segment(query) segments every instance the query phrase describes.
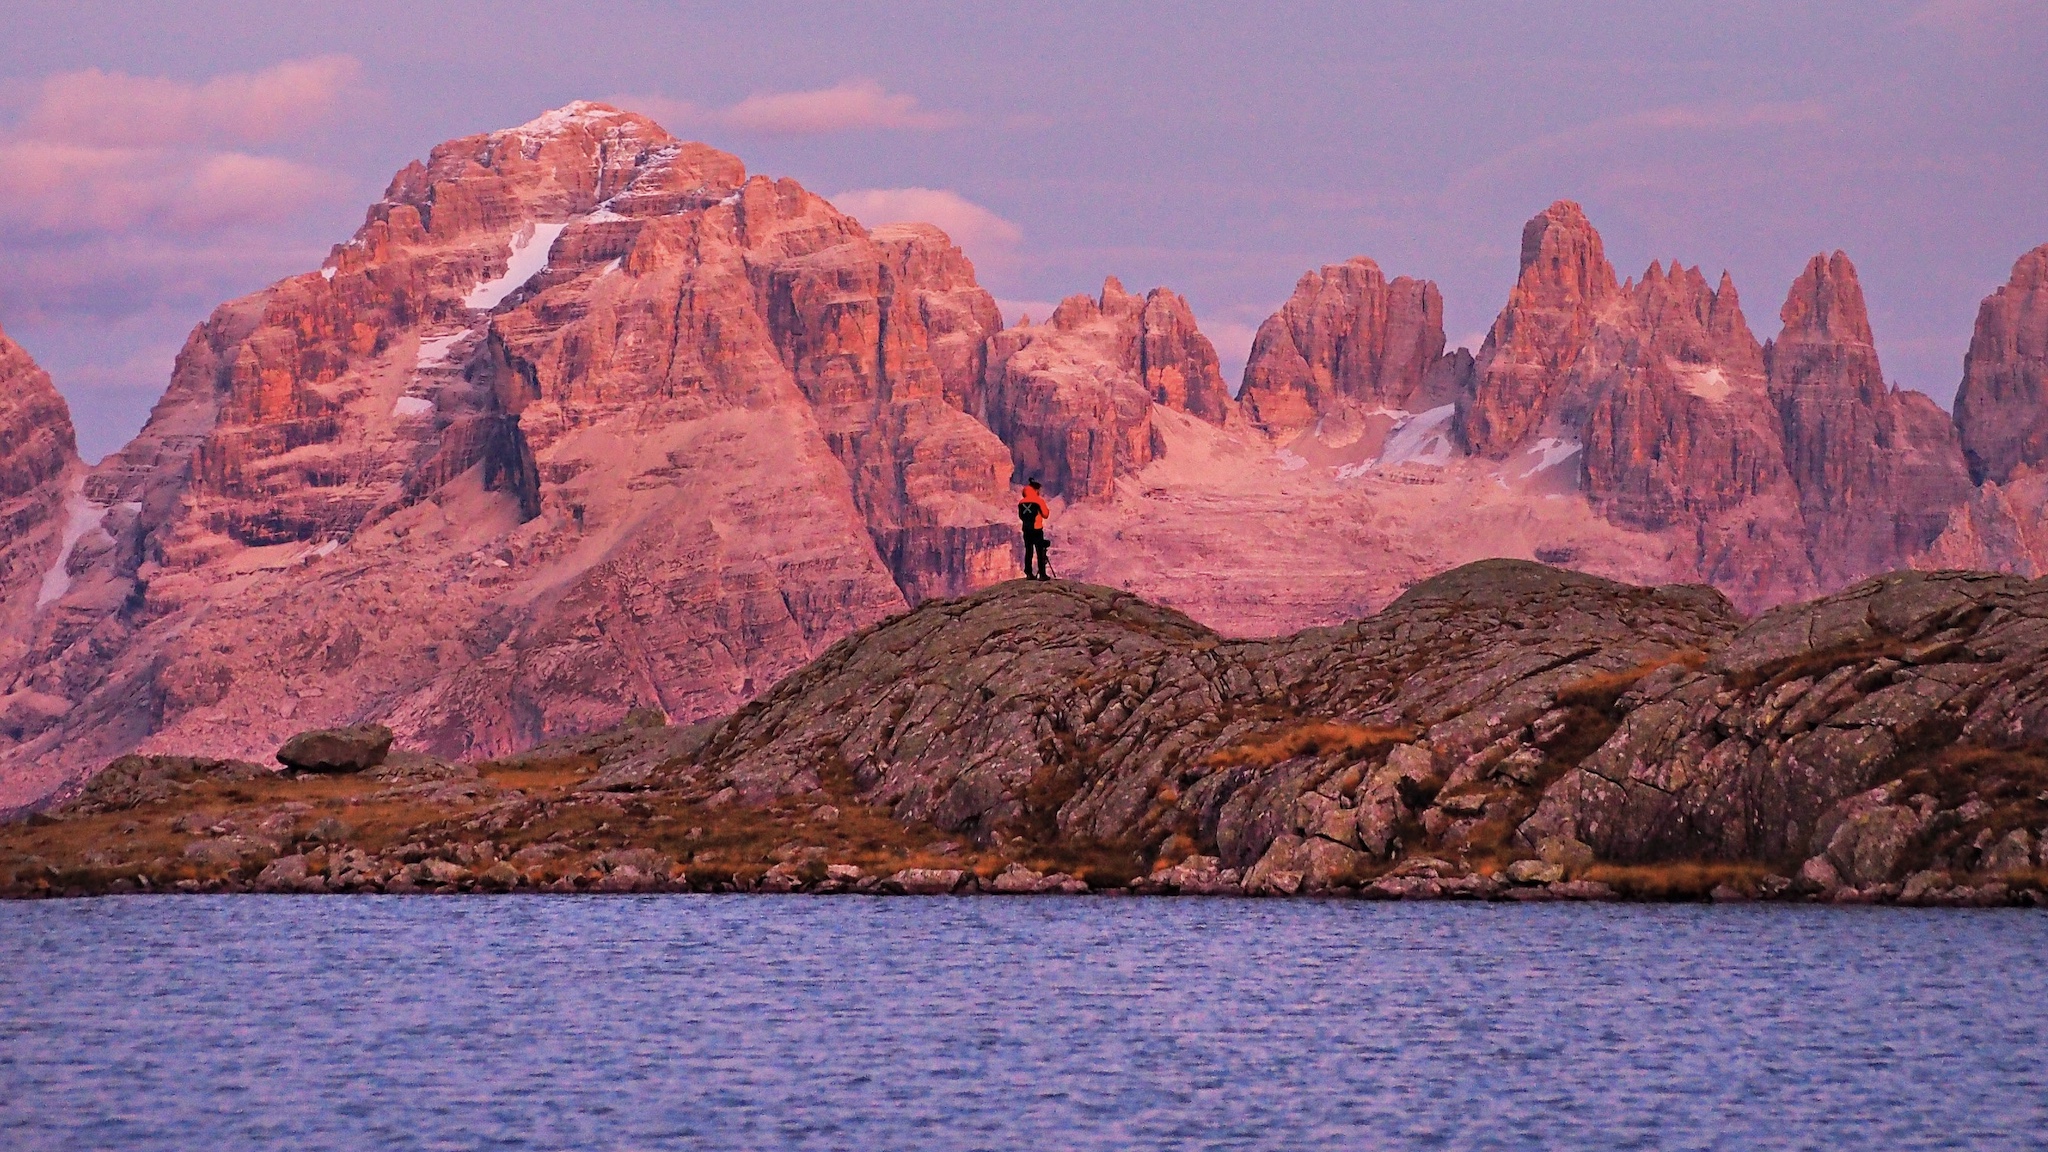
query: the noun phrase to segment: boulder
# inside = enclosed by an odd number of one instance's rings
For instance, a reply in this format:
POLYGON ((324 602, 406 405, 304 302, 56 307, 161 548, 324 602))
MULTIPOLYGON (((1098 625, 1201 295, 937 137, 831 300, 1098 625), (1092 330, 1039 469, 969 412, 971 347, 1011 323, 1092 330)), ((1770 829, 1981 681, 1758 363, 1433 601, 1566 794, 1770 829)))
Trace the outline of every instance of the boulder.
POLYGON ((276 858, 267 864, 257 878, 256 886, 260 891, 277 892, 297 891, 308 878, 308 859, 303 853, 276 858))
POLYGON ((285 742, 276 753, 277 760, 291 770, 306 772, 344 774, 361 772, 383 763, 393 741, 393 732, 380 723, 333 729, 317 729, 300 733, 285 742))
POLYGON ((953 869, 908 868, 898 871, 886 879, 885 887, 889 890, 908 895, 929 895, 950 894, 961 888, 967 875, 963 870, 953 869))
POLYGON ((1549 885, 1564 880, 1567 870, 1558 864, 1540 860, 1520 860, 1510 864, 1507 869, 1508 879, 1517 884, 1549 885))
POLYGON ((1980 861, 1979 870, 1989 875, 2002 877, 2030 869, 2033 863, 2033 838, 2025 829, 2012 829, 1992 844, 1980 861))
POLYGON ((1559 867, 1567 872, 1576 873, 1592 866, 1596 858, 1593 849, 1581 841, 1571 837, 1545 837, 1538 843, 1538 856, 1542 861, 1559 867))

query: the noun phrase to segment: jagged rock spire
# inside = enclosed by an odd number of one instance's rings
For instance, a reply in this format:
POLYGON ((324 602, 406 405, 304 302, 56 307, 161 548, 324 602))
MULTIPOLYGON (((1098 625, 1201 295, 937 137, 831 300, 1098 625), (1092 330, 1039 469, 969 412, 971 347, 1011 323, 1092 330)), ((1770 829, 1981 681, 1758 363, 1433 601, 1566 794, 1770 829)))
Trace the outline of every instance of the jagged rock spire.
POLYGON ((2039 471, 2048 465, 2048 243, 2022 255, 2013 267, 2009 281, 1981 302, 1956 401, 1954 416, 1974 477, 2002 483, 2025 471, 2039 471))

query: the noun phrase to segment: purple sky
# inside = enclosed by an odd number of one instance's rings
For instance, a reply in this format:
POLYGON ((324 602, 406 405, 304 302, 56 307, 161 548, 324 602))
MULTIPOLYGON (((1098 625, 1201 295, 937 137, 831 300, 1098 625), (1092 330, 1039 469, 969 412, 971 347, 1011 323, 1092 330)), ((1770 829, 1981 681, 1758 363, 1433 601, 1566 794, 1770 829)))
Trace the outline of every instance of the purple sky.
POLYGON ((1812 252, 1845 248, 1860 268, 1888 375, 1949 402, 1977 304, 2048 231, 2048 19, 2034 0, 1819 3, 1787 15, 1778 4, 991 6, 755 3, 743 6, 373 3, 181 3, 12 6, 0 37, 0 323, 50 369, 71 402, 88 458, 118 447, 147 415, 186 332, 219 302, 314 265, 356 226, 393 171, 443 139, 515 124, 575 98, 613 99, 739 155, 753 172, 792 176, 869 221, 920 214, 954 230, 1010 316, 1117 275, 1133 290, 1164 283, 1188 296, 1235 378, 1253 330, 1308 268, 1357 254, 1441 284, 1452 342, 1477 342, 1513 282, 1520 223, 1556 197, 1583 202, 1624 277, 1656 258, 1733 271, 1753 329, 1768 338, 1789 282, 1812 252))

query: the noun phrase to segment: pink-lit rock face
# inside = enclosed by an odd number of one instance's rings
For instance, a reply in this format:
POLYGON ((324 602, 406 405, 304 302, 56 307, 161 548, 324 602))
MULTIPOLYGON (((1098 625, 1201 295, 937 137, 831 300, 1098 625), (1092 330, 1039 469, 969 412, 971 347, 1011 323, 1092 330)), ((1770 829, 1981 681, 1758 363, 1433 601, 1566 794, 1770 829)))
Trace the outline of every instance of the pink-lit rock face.
POLYGON ((77 460, 76 446, 67 406, 47 375, 20 346, 0 332, 0 507, 41 491, 77 460))
POLYGON ((1446 355, 1441 299, 1435 284, 1402 276, 1389 283, 1373 260, 1358 258, 1303 274, 1288 302, 1262 325, 1255 337, 1239 398, 1252 422, 1274 434, 1297 433, 1346 401, 1370 408, 1422 411, 1456 399, 1469 373, 1469 360, 1446 355))
POLYGON ((1214 426, 1235 425, 1237 408, 1222 381, 1214 348, 1198 331, 1185 299, 1160 287, 1141 298, 1130 294, 1111 276, 1096 299, 1080 294, 1063 300, 1046 323, 998 332, 988 350, 984 398, 989 426, 1011 446, 1017 479, 1038 476, 1049 494, 1073 500, 1103 500, 1113 495, 1118 478, 1133 476, 1150 464, 1157 453, 1152 421, 1155 406, 1190 414, 1214 426))
POLYGON ((1470 402, 1460 409, 1459 426, 1466 445, 1476 454, 1502 460, 1550 418, 1553 396, 1588 343, 1604 310, 1619 294, 1615 273, 1606 258, 1600 237, 1577 204, 1560 200, 1524 225, 1519 276, 1507 303, 1477 355, 1475 392, 1470 402))
POLYGON ((1883 380, 1859 283, 1849 258, 1840 252, 1813 258, 1794 284, 1781 311, 1783 329, 1765 352, 1770 391, 1782 420, 1786 460, 1799 491, 1815 573, 1823 587, 1832 589, 1865 576, 1905 566, 1910 557, 1932 545, 1973 490, 1955 431, 1945 414, 1923 394, 1890 390, 1883 380))
POLYGON ((2048 466, 2048 243, 2023 255, 2014 265, 2010 280, 1981 303, 1953 414, 1975 478, 2003 483, 2022 473, 2038 473, 2048 466))
POLYGON ((48 609, 54 597, 69 589, 74 558, 82 563, 101 543, 97 522, 73 492, 80 473, 68 409, 46 373, 13 341, 0 333, 0 749, 56 724, 70 705, 61 688, 25 665, 25 657, 53 634, 71 627, 71 622, 48 609))

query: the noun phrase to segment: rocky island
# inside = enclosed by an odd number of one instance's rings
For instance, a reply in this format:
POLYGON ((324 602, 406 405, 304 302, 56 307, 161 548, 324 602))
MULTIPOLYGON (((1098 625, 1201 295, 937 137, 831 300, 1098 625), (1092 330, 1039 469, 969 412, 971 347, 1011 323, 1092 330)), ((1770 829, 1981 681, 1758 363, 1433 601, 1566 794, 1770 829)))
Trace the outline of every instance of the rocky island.
POLYGON ((958 598, 933 599, 849 637, 729 716, 683 727, 640 713, 618 728, 466 763, 398 749, 381 726, 305 734, 279 751, 283 767, 191 756, 125 755, 54 807, 0 829, 0 892, 16 897, 148 891, 465 892, 1157 893, 1490 899, 1761 899, 1983 905, 2048 904, 2048 581, 1968 572, 1896 573, 1744 622, 1721 593, 1702 585, 1636 587, 1521 560, 1475 562, 1420 584, 1365 620, 1268 639, 1233 639, 1128 593, 1077 583, 1005 583, 958 598))

